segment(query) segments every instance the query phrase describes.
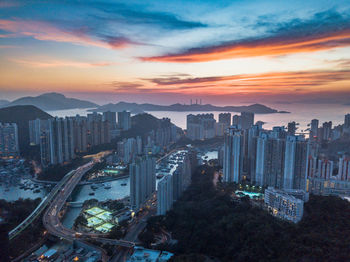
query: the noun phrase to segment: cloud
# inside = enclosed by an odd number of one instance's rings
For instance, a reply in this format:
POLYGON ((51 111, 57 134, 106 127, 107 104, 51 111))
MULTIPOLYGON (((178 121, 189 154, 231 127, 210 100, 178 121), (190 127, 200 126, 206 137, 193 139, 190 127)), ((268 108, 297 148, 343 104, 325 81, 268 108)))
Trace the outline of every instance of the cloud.
MULTIPOLYGON (((30 36, 38 40, 54 41, 59 42, 67 42, 76 44, 81 45, 88 45, 106 48, 110 48, 109 44, 99 40, 91 38, 91 37, 83 33, 73 32, 63 30, 56 27, 48 23, 37 21, 13 20, 0 20, 0 29, 4 30, 24 36, 30 36)), ((113 47, 117 47, 118 45, 114 43, 113 47)))
POLYGON ((60 1, 51 1, 46 3, 41 1, 31 1, 30 6, 24 1, 17 2, 24 5, 17 9, 8 9, 5 17, 5 14, 0 21, 0 29, 13 34, 7 35, 3 34, 2 37, 27 36, 40 40, 73 43, 73 44, 95 46, 105 48, 118 49, 135 45, 148 44, 142 42, 150 37, 156 37, 155 34, 164 34, 172 30, 183 30, 207 26, 199 22, 183 20, 173 14, 166 12, 147 11, 145 6, 137 5, 129 5, 116 3, 98 2, 79 2, 71 1, 68 3, 60 1), (154 34, 151 36, 150 31, 154 34))
POLYGON ((312 52, 332 49, 335 48, 350 46, 350 16, 347 14, 341 14, 330 9, 329 11, 315 14, 312 18, 308 20, 294 19, 286 23, 279 23, 276 29, 272 29, 263 36, 230 41, 210 46, 198 47, 186 50, 180 53, 149 57, 141 57, 141 61, 185 63, 203 62, 226 59, 230 59, 246 57, 269 56, 277 56, 305 52, 312 52))
POLYGON ((345 69, 337 71, 311 71, 289 72, 276 72, 257 74, 245 74, 225 76, 197 77, 180 77, 176 75, 151 78, 144 78, 137 82, 117 82, 111 85, 118 88, 114 89, 118 92, 131 94, 144 92, 153 93, 178 93, 191 94, 214 95, 251 94, 265 94, 265 95, 298 93, 299 94, 307 94, 320 91, 325 86, 342 81, 350 81, 350 70, 345 69))
POLYGON ((161 28, 169 30, 182 30, 207 27, 207 25, 200 22, 184 20, 173 14, 168 12, 162 12, 142 10, 146 8, 139 5, 135 5, 131 7, 125 4, 115 3, 99 3, 93 4, 91 3, 90 5, 103 12, 101 15, 96 15, 97 18, 109 21, 114 21, 120 23, 138 25, 152 25, 161 28))
POLYGON ((79 62, 75 61, 59 60, 48 60, 44 61, 36 60, 16 59, 11 59, 11 61, 24 66, 36 68, 45 68, 64 67, 68 67, 85 68, 102 67, 114 65, 116 63, 106 62, 79 62))

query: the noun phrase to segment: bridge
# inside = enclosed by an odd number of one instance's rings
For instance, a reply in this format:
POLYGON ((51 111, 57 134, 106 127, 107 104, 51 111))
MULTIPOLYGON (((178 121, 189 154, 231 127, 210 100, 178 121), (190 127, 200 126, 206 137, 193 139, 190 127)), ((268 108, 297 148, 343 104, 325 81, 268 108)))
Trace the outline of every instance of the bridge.
POLYGON ((44 211, 64 185, 71 177, 75 172, 75 170, 72 170, 64 176, 64 178, 58 183, 56 185, 51 191, 48 196, 46 196, 32 213, 22 222, 15 228, 9 232, 9 239, 11 240, 15 238, 17 236, 25 229, 44 211))
POLYGON ((83 202, 67 202, 67 205, 70 207, 82 207, 83 206, 83 202))
POLYGON ((66 202, 68 198, 85 173, 93 167, 93 162, 89 162, 89 163, 85 165, 80 167, 74 171, 72 175, 68 177, 61 190, 60 193, 56 194, 54 198, 50 203, 50 205, 45 212, 43 218, 43 223, 45 227, 51 235, 68 240, 77 240, 81 239, 86 240, 94 240, 102 243, 106 243, 126 248, 133 248, 136 243, 123 240, 116 240, 104 238, 104 234, 87 233, 77 232, 71 229, 64 227, 60 220, 60 213, 66 202))

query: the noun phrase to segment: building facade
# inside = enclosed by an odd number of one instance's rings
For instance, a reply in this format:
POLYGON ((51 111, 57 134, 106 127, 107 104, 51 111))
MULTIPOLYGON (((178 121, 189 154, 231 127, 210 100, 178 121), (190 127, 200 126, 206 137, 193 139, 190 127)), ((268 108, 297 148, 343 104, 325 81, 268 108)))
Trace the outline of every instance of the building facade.
POLYGON ((2 158, 17 157, 19 154, 18 132, 18 128, 16 123, 0 123, 0 157, 2 158))

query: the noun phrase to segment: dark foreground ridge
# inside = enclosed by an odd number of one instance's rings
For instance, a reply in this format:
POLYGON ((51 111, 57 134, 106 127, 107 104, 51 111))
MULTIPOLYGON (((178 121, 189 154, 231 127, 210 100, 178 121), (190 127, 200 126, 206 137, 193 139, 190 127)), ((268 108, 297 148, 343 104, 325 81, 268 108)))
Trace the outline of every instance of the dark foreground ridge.
POLYGON ((214 168, 201 166, 193 176, 193 182, 182 198, 175 203, 173 208, 165 217, 161 216, 151 218, 148 222, 147 231, 139 236, 147 245, 153 241, 153 235, 159 232, 162 228, 172 233, 172 237, 179 242, 175 245, 170 245, 159 247, 177 253, 173 261, 201 261, 205 258, 209 261, 311 261, 350 261, 350 203, 337 197, 311 196, 309 202, 305 204, 305 210, 304 217, 300 223, 295 225, 280 220, 270 215, 261 208, 252 206, 248 199, 244 199, 240 202, 234 202, 231 197, 233 185, 218 184, 218 189, 214 188, 212 180, 214 168))

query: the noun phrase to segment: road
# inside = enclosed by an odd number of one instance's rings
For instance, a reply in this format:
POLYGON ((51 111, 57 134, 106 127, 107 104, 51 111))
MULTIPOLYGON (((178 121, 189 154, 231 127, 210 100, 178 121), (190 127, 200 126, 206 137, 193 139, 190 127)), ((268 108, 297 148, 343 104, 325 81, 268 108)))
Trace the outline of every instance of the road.
MULTIPOLYGON (((67 200, 86 172, 91 169, 94 164, 94 160, 74 170, 74 173, 62 188, 62 189, 52 201, 49 207, 46 211, 43 217, 43 223, 48 232, 52 235, 61 238, 73 241, 74 240, 94 240, 102 243, 106 243, 118 246, 116 255, 110 261, 125 261, 130 254, 140 232, 145 228, 148 218, 156 214, 156 208, 145 209, 139 216, 136 221, 129 226, 127 236, 122 240, 105 239, 103 234, 85 233, 81 233, 64 227, 60 220, 60 213, 64 206, 67 200)), ((168 156, 176 150, 172 150, 161 159, 168 156)), ((158 162, 162 160, 159 158, 158 162)))
POLYGON ((127 241, 107 239, 103 237, 105 234, 84 233, 80 233, 68 228, 64 227, 60 220, 60 213, 66 202, 68 198, 85 173, 94 165, 93 160, 75 170, 75 172, 67 182, 62 189, 51 203, 49 207, 46 211, 43 217, 43 223, 48 232, 53 235, 57 237, 66 239, 71 241, 77 239, 85 240, 92 239, 103 243, 107 243, 124 247, 128 248, 132 248, 135 244, 127 241))
MULTIPOLYGON (((155 215, 156 213, 156 208, 151 208, 153 209, 146 209, 140 214, 135 222, 129 225, 128 232, 124 238, 124 240, 135 243, 139 242, 138 241, 138 236, 144 229, 146 227, 148 218, 155 215)), ((118 248, 116 254, 111 258, 110 262, 122 262, 126 261, 129 256, 130 254, 131 256, 130 250, 132 249, 127 249, 119 247, 118 248)))

